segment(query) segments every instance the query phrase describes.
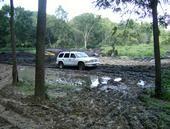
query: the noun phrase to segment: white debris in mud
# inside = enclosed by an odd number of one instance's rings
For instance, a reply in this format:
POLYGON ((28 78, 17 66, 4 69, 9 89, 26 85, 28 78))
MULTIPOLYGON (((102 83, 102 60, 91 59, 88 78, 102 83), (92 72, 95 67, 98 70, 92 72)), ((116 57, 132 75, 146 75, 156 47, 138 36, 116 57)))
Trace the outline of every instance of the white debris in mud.
POLYGON ((145 81, 141 80, 138 80, 140 81, 136 84, 139 86, 144 87, 145 85, 145 81))
POLYGON ((103 84, 107 84, 110 79, 111 81, 111 78, 106 76, 107 77, 101 77, 100 79, 100 83, 103 84))
POLYGON ((107 85, 108 81, 112 79, 111 78, 106 76, 100 78, 97 76, 90 76, 91 82, 91 83, 90 87, 93 88, 97 87, 100 85, 98 84, 107 85))
POLYGON ((151 83, 147 83, 146 81, 140 80, 139 80, 137 84, 139 87, 144 88, 151 88, 155 86, 151 83))
POLYGON ((97 87, 99 84, 99 80, 98 76, 90 76, 91 82, 91 86, 89 87, 93 88, 97 87))
POLYGON ((121 78, 115 78, 114 80, 115 82, 119 82, 123 79, 121 78))

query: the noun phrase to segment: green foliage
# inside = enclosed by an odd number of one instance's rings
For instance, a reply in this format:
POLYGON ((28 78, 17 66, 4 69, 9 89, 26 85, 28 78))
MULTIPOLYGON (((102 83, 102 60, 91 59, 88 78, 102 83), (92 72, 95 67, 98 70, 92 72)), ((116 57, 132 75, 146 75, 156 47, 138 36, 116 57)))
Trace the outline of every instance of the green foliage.
MULTIPOLYGON (((110 50, 109 46, 117 46, 119 56, 136 56, 140 57, 147 56, 153 56, 151 49, 153 50, 152 46, 153 42, 152 38, 152 29, 151 24, 145 23, 138 23, 131 19, 117 23, 112 23, 109 19, 105 18, 101 18, 99 15, 95 15, 91 13, 87 13, 74 17, 71 21, 67 22, 65 13, 67 14, 62 7, 59 7, 56 16, 52 15, 47 15, 47 20, 46 43, 46 47, 59 48, 84 48, 86 43, 88 48, 101 48, 104 55, 110 55, 110 50)), ((37 16, 37 12, 33 12, 25 10, 18 6, 15 10, 15 20, 16 36, 17 48, 31 48, 35 47, 36 28, 37 16)), ((0 11, 0 48, 10 48, 9 18, 9 6, 3 6, 0 11)), ((162 46, 161 50, 163 56, 167 50, 168 51, 170 44, 170 31, 165 31, 162 27, 160 33, 160 42, 162 46)))
POLYGON ((90 48, 94 48, 98 46, 98 45, 102 40, 102 35, 103 31, 102 27, 100 23, 101 21, 101 17, 93 14, 91 13, 86 13, 75 17, 70 21, 70 25, 77 30, 79 30, 76 32, 79 32, 79 35, 75 34, 74 33, 75 39, 79 39, 80 40, 76 42, 83 44, 85 46, 86 42, 87 43, 87 47, 90 48), (76 38, 79 36, 81 36, 81 38, 76 38))
POLYGON ((32 47, 35 40, 35 26, 33 26, 33 18, 32 20, 33 13, 29 11, 24 10, 24 8, 18 7, 16 8, 15 9, 15 29, 17 40, 17 47, 32 47))
POLYGON ((138 45, 134 45, 128 46, 130 45, 120 46, 116 46, 117 51, 118 49, 119 56, 123 56, 136 57, 143 57, 147 56, 148 57, 153 56, 153 45, 144 44, 140 44, 138 45))
POLYGON ((51 47, 57 48, 55 47, 64 48, 70 48, 75 46, 74 41, 73 43, 74 37, 72 28, 66 23, 68 22, 66 22, 61 19, 57 19, 55 16, 47 15, 47 44, 50 48, 51 47))
POLYGON ((10 39, 10 35, 9 22, 9 16, 8 18, 9 14, 10 7, 6 5, 5 5, 1 8, 0 13, 0 48, 4 47, 8 44, 6 43, 9 43, 10 39))
MULTIPOLYGON (((140 58, 147 57, 153 57, 154 52, 153 51, 153 44, 141 44, 137 45, 133 44, 135 45, 127 45, 121 46, 123 45, 119 46, 121 45, 116 46, 116 48, 118 51, 118 55, 121 56, 137 57, 142 57, 140 58)), ((161 56, 164 56, 166 53, 167 52, 170 50, 170 46, 165 45, 161 45, 161 56)))
POLYGON ((160 35, 160 43, 164 45, 170 45, 170 31, 161 30, 160 35))
POLYGON ((64 21, 67 21, 67 17, 68 13, 65 11, 61 5, 59 5, 55 12, 56 18, 64 21))
POLYGON ((113 50, 112 46, 105 46, 101 47, 101 52, 103 56, 111 56, 113 52, 113 50))

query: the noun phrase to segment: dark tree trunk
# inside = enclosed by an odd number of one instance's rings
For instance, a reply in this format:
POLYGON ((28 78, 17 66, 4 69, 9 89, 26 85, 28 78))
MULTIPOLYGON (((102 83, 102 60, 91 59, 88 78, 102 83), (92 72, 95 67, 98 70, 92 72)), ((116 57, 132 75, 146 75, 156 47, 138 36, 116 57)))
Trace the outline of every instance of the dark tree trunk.
POLYGON ((153 24, 153 35, 154 45, 154 49, 155 65, 155 77, 156 75, 155 80, 155 96, 156 98, 160 98, 162 93, 161 82, 161 68, 160 57, 160 53, 159 38, 159 30, 158 25, 157 10, 158 0, 153 0, 152 7, 153 24))
POLYGON ((45 51, 45 42, 46 26, 46 0, 39 0, 38 7, 38 12, 37 25, 37 29, 36 46, 36 66, 35 83, 35 97, 38 98, 45 99, 46 94, 45 93, 45 74, 44 63, 45 53, 44 55, 45 51))
POLYGON ((18 81, 18 73, 17 68, 16 53, 16 46, 15 37, 15 33, 14 29, 15 31, 14 26, 14 9, 13 0, 10 0, 10 26, 11 40, 12 54, 12 60, 13 64, 12 73, 12 79, 13 77, 12 84, 15 85, 16 85, 18 81))

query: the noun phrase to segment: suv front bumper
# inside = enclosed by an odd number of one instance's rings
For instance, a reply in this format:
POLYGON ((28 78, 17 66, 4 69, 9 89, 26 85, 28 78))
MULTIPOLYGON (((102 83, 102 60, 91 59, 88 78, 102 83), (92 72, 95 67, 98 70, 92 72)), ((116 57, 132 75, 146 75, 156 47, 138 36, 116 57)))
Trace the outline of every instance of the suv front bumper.
POLYGON ((85 66, 88 67, 95 67, 99 65, 101 63, 99 62, 95 62, 91 63, 85 63, 85 66))

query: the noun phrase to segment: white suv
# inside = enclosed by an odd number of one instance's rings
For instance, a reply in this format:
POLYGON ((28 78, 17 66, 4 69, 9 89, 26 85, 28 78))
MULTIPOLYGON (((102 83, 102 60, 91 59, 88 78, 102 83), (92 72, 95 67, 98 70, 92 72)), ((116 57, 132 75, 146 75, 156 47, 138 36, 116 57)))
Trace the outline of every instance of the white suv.
POLYGON ((57 57, 56 62, 56 64, 60 67, 58 68, 63 68, 65 66, 78 66, 79 70, 82 70, 86 68, 84 67, 94 67, 98 66, 99 62, 99 59, 94 57, 89 57, 86 53, 82 52, 70 51, 72 52, 60 52, 57 57))

